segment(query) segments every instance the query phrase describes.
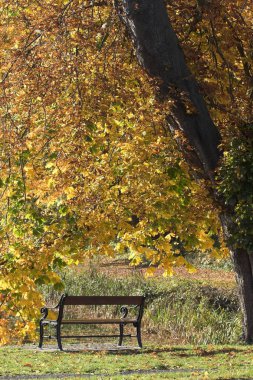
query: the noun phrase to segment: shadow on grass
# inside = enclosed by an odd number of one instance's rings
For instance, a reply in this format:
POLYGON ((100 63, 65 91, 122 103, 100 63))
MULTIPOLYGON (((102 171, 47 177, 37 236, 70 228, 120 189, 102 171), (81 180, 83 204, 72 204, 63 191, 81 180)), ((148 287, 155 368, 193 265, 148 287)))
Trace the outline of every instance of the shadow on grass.
POLYGON ((209 356, 209 357, 221 354, 238 353, 243 353, 243 350, 235 348, 225 347, 220 349, 210 350, 206 350, 202 348, 166 347, 154 349, 148 348, 142 350, 138 348, 118 348, 116 347, 112 349, 102 348, 100 349, 95 349, 89 348, 77 349, 73 350, 66 348, 63 352, 75 354, 76 353, 83 353, 81 352, 89 353, 93 353, 104 352, 112 356, 114 355, 121 356, 142 355, 151 354, 167 353, 173 356, 184 357, 190 357, 199 356, 197 357, 209 356))

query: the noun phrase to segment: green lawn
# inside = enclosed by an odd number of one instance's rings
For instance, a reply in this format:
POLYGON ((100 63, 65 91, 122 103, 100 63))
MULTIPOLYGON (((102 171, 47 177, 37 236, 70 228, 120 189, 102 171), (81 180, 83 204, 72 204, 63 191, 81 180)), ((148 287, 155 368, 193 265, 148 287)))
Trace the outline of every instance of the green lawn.
MULTIPOLYGON (((32 375, 38 376, 48 374, 47 379, 54 379, 53 375, 62 374, 95 374, 91 377, 95 379, 104 378, 104 374, 110 379, 221 379, 253 379, 253 347, 249 346, 200 346, 196 347, 192 346, 154 346, 150 345, 142 350, 89 351, 72 351, 66 352, 39 350, 35 348, 7 347, 0 348, 0 379, 5 376, 32 375), (127 374, 123 371, 136 370, 167 370, 165 369, 173 370, 173 372, 164 373, 139 373, 127 374)), ((71 379, 78 379, 78 377, 74 377, 71 379)))

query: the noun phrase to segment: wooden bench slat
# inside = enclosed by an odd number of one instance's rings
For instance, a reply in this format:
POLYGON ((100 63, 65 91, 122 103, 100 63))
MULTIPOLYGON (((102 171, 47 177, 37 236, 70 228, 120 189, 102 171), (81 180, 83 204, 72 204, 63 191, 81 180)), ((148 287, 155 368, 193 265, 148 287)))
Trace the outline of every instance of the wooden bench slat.
POLYGON ((124 323, 133 323, 137 322, 137 319, 126 318, 124 319, 103 319, 100 318, 96 319, 92 319, 74 320, 63 320, 62 319, 61 324, 112 324, 117 323, 115 324, 124 323))
POLYGON ((141 296, 67 296, 64 300, 64 305, 141 305, 143 302, 143 297, 141 296))

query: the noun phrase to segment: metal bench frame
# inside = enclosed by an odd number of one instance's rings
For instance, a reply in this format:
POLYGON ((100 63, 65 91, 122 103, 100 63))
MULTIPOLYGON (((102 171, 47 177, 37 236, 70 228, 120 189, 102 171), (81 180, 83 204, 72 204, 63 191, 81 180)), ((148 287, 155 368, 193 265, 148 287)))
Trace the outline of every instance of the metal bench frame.
POLYGON ((42 348, 44 338, 56 338, 59 350, 63 350, 62 345, 62 338, 74 338, 107 337, 119 337, 119 341, 118 345, 121 346, 124 337, 131 337, 132 334, 124 335, 124 326, 131 323, 136 329, 136 336, 139 347, 142 347, 141 332, 141 320, 143 315, 144 307, 145 297, 141 296, 68 296, 67 294, 63 294, 57 306, 53 307, 44 307, 40 309, 43 316, 40 320, 40 335, 39 348, 42 348), (121 314, 121 318, 103 319, 99 319, 67 320, 63 320, 64 309, 65 305, 116 305, 121 306, 120 310, 121 314), (74 325, 81 324, 85 325, 92 324, 119 324, 119 334, 115 335, 84 335, 80 336, 72 335, 61 335, 61 326, 65 324, 70 324, 74 325), (51 326, 56 328, 56 336, 44 335, 44 326, 51 326), (51 320, 47 319, 49 310, 55 310, 58 309, 58 316, 56 320, 51 320), (127 318, 130 306, 138 309, 138 315, 134 318, 127 318))

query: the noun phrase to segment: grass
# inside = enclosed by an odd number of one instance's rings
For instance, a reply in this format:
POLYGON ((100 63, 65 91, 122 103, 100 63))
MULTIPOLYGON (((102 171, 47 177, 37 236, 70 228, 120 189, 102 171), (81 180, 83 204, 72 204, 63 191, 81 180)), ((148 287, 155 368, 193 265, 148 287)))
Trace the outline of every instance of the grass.
MULTIPOLYGON (((145 279, 141 274, 119 276, 115 273, 111 274, 98 272, 94 267, 88 270, 67 271, 63 274, 65 290, 68 294, 83 295, 146 295, 146 306, 143 320, 144 330, 144 335, 150 339, 158 340, 163 343, 168 342, 187 344, 235 344, 239 342, 241 331, 241 318, 235 288, 218 287, 204 281, 182 279, 174 277, 166 279, 160 278, 145 279)), ((43 290, 49 304, 57 303, 61 295, 44 286, 43 290)), ((113 311, 104 307, 103 312, 109 316, 113 311)), ((88 311, 93 314, 99 310, 88 311)), ((82 312, 80 307, 80 318, 82 312)))
POLYGON ((187 253, 185 254, 185 258, 196 267, 199 268, 206 268, 213 269, 219 271, 233 271, 233 264, 230 258, 229 257, 218 260, 217 258, 213 257, 212 257, 206 253, 202 252, 197 252, 195 253, 187 253))
MULTIPOLYGON (((77 295, 145 295, 147 300, 143 321, 143 334, 144 350, 130 348, 130 343, 136 345, 136 341, 123 341, 129 348, 123 349, 107 350, 102 342, 100 351, 84 349, 78 351, 71 349, 73 341, 63 342, 63 347, 70 349, 63 352, 56 350, 38 349, 34 346, 14 347, 6 347, 0 348, 0 380, 6 376, 22 376, 27 379, 30 374, 39 379, 42 374, 48 380, 52 380, 64 375, 69 379, 81 379, 83 374, 89 375, 95 379, 173 379, 177 380, 194 379, 202 380, 215 379, 253 379, 253 347, 238 344, 241 331, 241 319, 234 285, 220 286, 207 280, 172 278, 156 278, 146 279, 138 272, 131 276, 128 271, 123 274, 115 268, 112 272, 104 273, 92 267, 88 269, 68 270, 63 273, 65 292, 77 295)), ((43 291, 49 304, 56 303, 61 295, 51 288, 43 286, 43 291)), ((106 308, 102 311, 111 315, 114 311, 106 308)), ((101 313, 100 309, 87 311, 91 313, 101 313)), ((81 308, 74 312, 82 313, 81 308)), ((103 334, 107 327, 103 326, 103 334)), ((49 343, 45 341, 45 348, 49 343)))
POLYGON ((203 379, 250 379, 253 375, 253 348, 248 346, 192 346, 188 345, 184 346, 169 346, 165 345, 159 346, 149 345, 142 350, 86 351, 75 351, 65 352, 53 351, 49 352, 35 349, 6 347, 0 349, 0 380, 2 376, 26 376, 33 375, 38 376, 48 374, 47 379, 53 379, 60 374, 78 375, 87 374, 93 374, 96 379, 104 378, 104 374, 110 379, 203 379), (137 372, 141 370, 145 371, 152 370, 169 370, 174 372, 140 373, 137 372), (133 375, 124 373, 129 370, 136 371, 133 375))

